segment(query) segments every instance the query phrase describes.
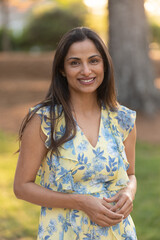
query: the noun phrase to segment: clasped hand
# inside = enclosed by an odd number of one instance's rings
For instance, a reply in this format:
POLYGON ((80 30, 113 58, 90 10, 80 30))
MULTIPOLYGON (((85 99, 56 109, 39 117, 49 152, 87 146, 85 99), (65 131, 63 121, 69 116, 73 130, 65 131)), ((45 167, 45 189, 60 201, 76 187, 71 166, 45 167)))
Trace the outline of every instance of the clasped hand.
POLYGON ((113 213, 114 212, 118 214, 122 214, 124 219, 132 212, 133 208, 133 198, 131 190, 129 188, 125 188, 121 190, 120 190, 116 195, 111 198, 104 198, 104 200, 108 203, 110 203, 114 202, 116 204, 110 209, 113 213))
POLYGON ((87 198, 85 201, 85 205, 83 210, 89 217, 92 221, 99 225, 103 227, 107 227, 115 225, 119 223, 128 216, 131 212, 133 208, 133 202, 132 195, 129 189, 126 188, 121 190, 114 196, 110 198, 107 198, 99 199, 95 197, 91 196, 87 196, 87 198), (113 207, 113 203, 115 204, 113 207))

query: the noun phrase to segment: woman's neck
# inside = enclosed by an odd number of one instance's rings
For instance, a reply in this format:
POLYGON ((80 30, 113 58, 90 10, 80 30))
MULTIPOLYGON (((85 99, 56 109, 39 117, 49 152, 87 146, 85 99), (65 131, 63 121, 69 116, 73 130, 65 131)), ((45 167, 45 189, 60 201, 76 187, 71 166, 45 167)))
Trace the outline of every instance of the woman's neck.
POLYGON ((96 111, 101 108, 100 107, 97 100, 97 96, 92 94, 84 94, 79 97, 75 97, 72 95, 70 100, 71 106, 72 111, 76 113, 88 114, 94 111, 96 111))

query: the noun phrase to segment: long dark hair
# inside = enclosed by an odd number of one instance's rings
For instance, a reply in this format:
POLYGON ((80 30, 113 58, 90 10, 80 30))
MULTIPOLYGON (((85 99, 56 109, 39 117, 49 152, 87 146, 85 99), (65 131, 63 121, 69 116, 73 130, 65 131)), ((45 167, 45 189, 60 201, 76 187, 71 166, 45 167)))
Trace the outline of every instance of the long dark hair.
POLYGON ((97 49, 100 53, 103 59, 104 67, 104 78, 102 84, 98 87, 97 92, 97 100, 99 103, 102 102, 106 105, 112 110, 116 110, 117 104, 114 76, 113 67, 112 61, 107 48, 103 41, 95 32, 88 28, 84 27, 77 27, 68 32, 63 36, 58 45, 55 54, 53 62, 52 73, 52 80, 47 94, 44 100, 40 103, 38 108, 34 112, 28 113, 22 124, 20 130, 19 135, 20 141, 24 130, 28 122, 40 107, 41 108, 45 106, 50 106, 50 111, 51 133, 51 139, 50 143, 49 150, 58 154, 58 147, 75 136, 76 132, 76 126, 72 114, 69 102, 70 98, 70 93, 68 87, 67 79, 61 74, 64 69, 64 59, 67 54, 70 47, 73 43, 83 41, 87 39, 91 40, 95 45, 97 49), (56 134, 56 120, 64 113, 65 125, 65 130, 64 135, 57 139, 52 136, 56 134), (56 116, 55 109, 55 105, 58 108, 62 107, 62 111, 58 111, 60 115, 56 116))

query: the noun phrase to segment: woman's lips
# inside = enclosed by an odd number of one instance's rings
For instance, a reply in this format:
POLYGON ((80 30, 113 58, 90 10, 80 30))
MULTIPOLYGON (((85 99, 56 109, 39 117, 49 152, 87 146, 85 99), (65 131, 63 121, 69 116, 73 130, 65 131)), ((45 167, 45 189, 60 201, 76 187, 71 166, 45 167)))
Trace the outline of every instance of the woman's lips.
POLYGON ((91 84, 93 81, 94 83, 94 81, 96 77, 91 77, 93 78, 81 78, 77 79, 81 82, 80 83, 85 84, 88 85, 86 84, 91 84))

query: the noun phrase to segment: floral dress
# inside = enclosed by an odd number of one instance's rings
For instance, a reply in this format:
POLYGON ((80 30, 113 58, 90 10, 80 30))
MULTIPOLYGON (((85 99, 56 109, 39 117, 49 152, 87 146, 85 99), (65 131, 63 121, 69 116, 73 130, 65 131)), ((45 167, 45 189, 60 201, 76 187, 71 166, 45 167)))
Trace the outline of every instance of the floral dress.
MULTIPOLYGON (((135 111, 133 111, 121 105, 120 104, 117 111, 112 111, 103 105, 101 109, 101 116, 98 141, 95 147, 92 146, 76 122, 77 134, 73 139, 65 143, 59 148, 60 156, 58 157, 54 154, 50 155, 50 151, 42 162, 39 172, 41 179, 40 183, 42 187, 55 191, 67 194, 87 194, 101 199, 104 197, 109 198, 115 195, 120 190, 126 186, 129 180, 126 170, 128 169, 129 165, 126 156, 123 143, 134 126, 136 115, 135 111)), ((82 211, 74 209, 56 208, 47 208, 42 206, 37 240, 124 240, 136 240, 137 238, 134 224, 130 215, 115 226, 107 227, 101 227, 90 220, 88 216, 82 211)), ((37 112, 41 119, 41 126, 42 130, 47 137, 45 144, 49 148, 51 134, 50 128, 51 124, 49 118, 49 113, 50 107, 47 106, 39 109, 37 112)), ((56 135, 57 138, 64 134, 65 126, 64 118, 62 113, 61 119, 58 121, 56 135)), ((34 110, 38 107, 30 109, 34 110)))

